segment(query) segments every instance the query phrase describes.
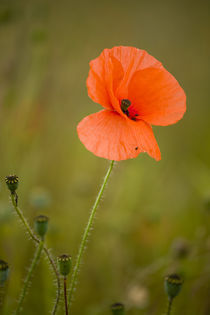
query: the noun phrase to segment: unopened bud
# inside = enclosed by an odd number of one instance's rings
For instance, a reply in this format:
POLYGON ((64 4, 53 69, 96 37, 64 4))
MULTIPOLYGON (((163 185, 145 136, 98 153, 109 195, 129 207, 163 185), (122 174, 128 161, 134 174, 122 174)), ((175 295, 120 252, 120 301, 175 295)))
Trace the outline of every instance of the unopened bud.
POLYGON ((5 181, 8 187, 8 188, 12 194, 14 194, 18 187, 19 181, 18 176, 14 175, 9 175, 5 177, 5 181))
POLYGON ((115 303, 111 305, 111 310, 113 315, 124 315, 125 313, 125 309, 123 304, 121 303, 115 303))
POLYGON ((172 299, 176 297, 179 293, 181 289, 183 282, 183 281, 179 275, 175 274, 171 274, 171 275, 166 276, 164 286, 165 284, 165 290, 167 294, 169 299, 172 299))
POLYGON ((70 255, 62 254, 64 255, 62 255, 57 258, 58 266, 60 274, 64 276, 64 277, 68 275, 70 272, 71 271, 72 259, 70 255))
POLYGON ((2 260, 0 260, 0 285, 3 285, 6 280, 7 280, 9 272, 9 268, 8 263, 2 260))
POLYGON ((36 217, 34 223, 34 228, 37 234, 42 238, 44 237, 48 229, 48 224, 49 218, 47 216, 43 215, 40 215, 36 217))

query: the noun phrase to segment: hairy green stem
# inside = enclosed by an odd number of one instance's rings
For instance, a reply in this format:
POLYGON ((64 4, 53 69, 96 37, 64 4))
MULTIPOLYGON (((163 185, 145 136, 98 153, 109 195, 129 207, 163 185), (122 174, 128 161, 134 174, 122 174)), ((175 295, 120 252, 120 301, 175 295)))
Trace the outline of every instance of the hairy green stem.
POLYGON ((64 294, 65 308, 65 314, 68 315, 68 307, 67 292, 67 280, 65 276, 64 277, 63 281, 64 279, 64 294))
POLYGON ((28 222, 24 216, 21 210, 17 205, 16 199, 16 195, 12 194, 11 193, 11 197, 12 203, 13 205, 15 210, 19 217, 26 229, 32 239, 37 243, 41 242, 40 241, 38 238, 33 232, 28 222))
POLYGON ((173 299, 169 299, 167 312, 166 315, 170 315, 171 313, 172 305, 173 299))
POLYGON ((33 272, 36 266, 37 265, 40 258, 41 254, 44 244, 44 242, 42 241, 40 241, 36 250, 34 257, 32 261, 26 277, 24 281, 24 284, 22 289, 20 295, 18 302, 17 308, 16 309, 15 314, 19 314, 21 310, 24 299, 28 288, 32 277, 33 272))
MULTIPOLYGON (((60 293, 61 289, 60 278, 56 265, 48 249, 45 245, 43 245, 43 249, 55 274, 55 275, 57 282, 57 294, 54 306, 52 311, 52 315, 55 315, 57 310, 60 298, 60 293)), ((24 216, 20 208, 17 206, 16 197, 14 194, 11 194, 11 198, 13 206, 20 219, 21 220, 30 236, 33 240, 35 242, 38 244, 42 241, 35 235, 28 222, 24 216)))
POLYGON ((70 308, 74 291, 76 286, 79 270, 82 258, 84 254, 87 242, 88 237, 95 217, 96 211, 102 196, 107 183, 114 165, 114 161, 111 161, 109 168, 105 176, 104 180, 97 196, 94 204, 90 214, 89 219, 82 237, 76 261, 72 275, 71 280, 69 294, 69 310, 70 308))

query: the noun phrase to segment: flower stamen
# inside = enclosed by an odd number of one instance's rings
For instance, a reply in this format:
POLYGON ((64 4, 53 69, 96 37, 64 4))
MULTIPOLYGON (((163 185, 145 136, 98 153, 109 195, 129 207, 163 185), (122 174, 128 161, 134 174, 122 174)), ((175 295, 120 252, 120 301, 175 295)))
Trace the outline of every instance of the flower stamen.
POLYGON ((129 113, 128 109, 131 105, 131 103, 129 99, 122 99, 121 102, 121 106, 122 112, 128 116, 129 118, 129 113))

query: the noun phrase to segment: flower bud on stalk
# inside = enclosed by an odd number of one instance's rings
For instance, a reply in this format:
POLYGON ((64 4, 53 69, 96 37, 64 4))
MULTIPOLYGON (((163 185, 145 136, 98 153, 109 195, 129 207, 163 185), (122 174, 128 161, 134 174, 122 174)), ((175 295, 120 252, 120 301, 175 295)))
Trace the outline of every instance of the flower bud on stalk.
POLYGON ((166 276, 165 281, 165 290, 167 294, 169 299, 174 299, 179 293, 181 289, 183 282, 183 281, 179 275, 175 274, 171 274, 171 275, 166 276))
POLYGON ((15 201, 17 206, 18 200, 18 196, 16 192, 17 188, 18 188, 19 180, 18 176, 14 175, 9 175, 5 177, 5 181, 9 190, 10 190, 11 194, 15 196, 15 201))
POLYGON ((62 255, 57 258, 58 266, 59 271, 61 275, 65 277, 70 273, 71 269, 72 261, 71 256, 64 254, 62 255))
POLYGON ((37 234, 43 239, 44 239, 44 237, 48 229, 48 224, 49 218, 47 216, 43 215, 40 215, 36 217, 34 223, 34 228, 37 234))
POLYGON ((124 315, 125 313, 124 305, 121 303, 115 303, 111 305, 111 310, 113 315, 124 315))
POLYGON ((72 262, 71 256, 69 255, 63 254, 57 258, 58 266, 59 271, 62 276, 63 276, 64 292, 65 311, 65 314, 68 315, 68 310, 67 293, 67 277, 71 270, 72 262))
POLYGON ((174 299, 179 293, 181 289, 183 281, 179 275, 175 274, 171 274, 171 275, 166 276, 164 284, 165 288, 165 290, 168 296, 168 300, 169 302, 168 304, 167 315, 169 315, 171 314, 172 304, 174 299))
POLYGON ((15 193, 16 189, 17 190, 19 182, 18 176, 14 175, 9 175, 5 177, 6 185, 7 183, 8 188, 12 194, 15 193))

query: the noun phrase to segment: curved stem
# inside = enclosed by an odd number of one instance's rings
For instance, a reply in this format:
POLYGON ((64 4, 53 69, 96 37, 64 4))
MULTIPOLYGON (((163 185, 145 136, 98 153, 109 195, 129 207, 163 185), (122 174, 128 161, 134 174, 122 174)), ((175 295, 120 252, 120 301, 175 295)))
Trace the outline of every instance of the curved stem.
POLYGON ((64 279, 64 293, 65 307, 65 314, 68 315, 68 308, 67 293, 67 280, 65 276, 64 279))
POLYGON ((170 315, 171 313, 171 311, 173 299, 169 299, 167 312, 166 315, 170 315))
POLYGON ((26 277, 24 281, 24 284, 22 289, 20 295, 18 302, 17 308, 16 309, 15 314, 19 314, 19 313, 21 310, 22 305, 28 288, 29 287, 30 281, 32 277, 33 272, 36 266, 37 265, 40 258, 44 243, 42 242, 44 241, 40 241, 38 246, 31 264, 26 277))
POLYGON ((55 315, 57 310, 60 298, 61 285, 60 281, 60 277, 55 263, 50 253, 49 249, 48 249, 45 245, 43 249, 55 274, 57 282, 57 294, 54 306, 52 311, 52 315, 55 315))
POLYGON ((83 257, 86 246, 87 240, 92 226, 96 211, 102 196, 107 183, 114 165, 114 161, 111 161, 109 168, 105 176, 104 180, 97 196, 94 204, 90 214, 89 219, 82 237, 77 257, 72 276, 71 281, 69 293, 69 310, 70 308, 73 295, 75 289, 78 276, 79 269, 81 262, 82 257, 83 257))
MULTIPOLYGON (((53 269, 57 282, 57 294, 56 299, 52 312, 53 315, 55 315, 57 310, 60 298, 60 287, 61 289, 60 281, 60 277, 55 263, 50 253, 48 248, 44 245, 43 248, 44 251, 49 261, 49 262, 53 269)), ((39 244, 41 241, 33 232, 27 220, 24 216, 20 208, 17 206, 16 197, 14 194, 11 194, 11 198, 13 206, 15 210, 26 229, 33 241, 39 244)))
POLYGON ((34 234, 28 222, 24 216, 21 210, 17 205, 16 200, 16 196, 13 194, 11 194, 11 197, 12 203, 19 217, 26 229, 32 239, 37 243, 41 242, 40 241, 36 235, 34 234))

